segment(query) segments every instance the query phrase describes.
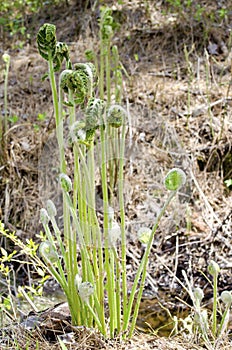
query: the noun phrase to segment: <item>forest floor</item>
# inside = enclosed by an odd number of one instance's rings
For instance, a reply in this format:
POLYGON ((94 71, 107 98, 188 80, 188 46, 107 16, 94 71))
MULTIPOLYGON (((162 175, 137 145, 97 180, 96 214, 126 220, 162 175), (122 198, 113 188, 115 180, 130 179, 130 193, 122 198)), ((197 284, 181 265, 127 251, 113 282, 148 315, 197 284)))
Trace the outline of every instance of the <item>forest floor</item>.
MULTIPOLYGON (((156 235, 150 256, 147 279, 135 336, 126 344, 115 341, 104 342, 99 335, 86 332, 78 343, 69 348, 88 349, 200 349, 205 347, 195 334, 186 328, 187 317, 193 318, 190 297, 183 286, 188 287, 181 271, 185 271, 192 286, 204 288, 204 306, 210 310, 213 291, 207 268, 210 260, 215 260, 220 265, 219 292, 232 289, 231 271, 232 267, 232 213, 231 186, 227 187, 224 181, 232 179, 232 7, 228 9, 228 14, 223 18, 218 17, 219 8, 210 1, 198 1, 204 10, 199 17, 194 18, 194 14, 183 8, 177 13, 164 1, 126 1, 122 3, 109 1, 103 2, 111 7, 114 19, 120 24, 112 39, 113 44, 117 45, 124 70, 123 106, 130 112, 130 124, 126 155, 128 167, 125 174, 125 194, 128 240, 127 257, 133 279, 144 248, 136 239, 139 227, 151 226, 166 196, 163 181, 166 172, 174 167, 181 167, 187 174, 187 183, 162 219, 156 235), (215 13, 215 20, 210 19, 209 13, 215 13)), ((8 229, 15 232, 23 240, 30 238, 35 239, 41 228, 39 224, 39 212, 48 196, 42 189, 41 169, 49 173, 58 166, 53 147, 54 127, 52 100, 49 82, 40 80, 47 70, 47 64, 38 53, 36 45, 36 33, 42 24, 48 22, 56 25, 58 40, 68 43, 73 62, 84 62, 87 48, 99 54, 99 41, 98 26, 99 6, 81 6, 81 1, 59 6, 43 8, 39 13, 26 16, 25 21, 27 40, 19 34, 11 37, 6 32, 1 31, 2 42, 1 53, 7 52, 11 57, 8 90, 8 100, 10 127, 5 137, 6 151, 0 163, 0 218, 8 229)), ((4 113, 4 65, 3 60, 0 64, 0 109, 4 113)), ((232 325, 230 320, 229 333, 214 349, 232 349, 231 337, 232 325)), ((16 281, 26 285, 28 277, 24 267, 18 265, 16 281)), ((58 346, 41 340, 41 348, 56 348, 58 346)))

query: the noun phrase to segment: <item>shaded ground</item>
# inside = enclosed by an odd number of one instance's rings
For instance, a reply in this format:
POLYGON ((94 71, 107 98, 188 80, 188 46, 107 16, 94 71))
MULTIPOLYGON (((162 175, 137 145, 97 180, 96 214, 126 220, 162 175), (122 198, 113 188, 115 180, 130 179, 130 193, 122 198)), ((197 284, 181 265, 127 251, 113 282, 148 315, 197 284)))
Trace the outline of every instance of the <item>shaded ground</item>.
MULTIPOLYGON (((195 21, 187 10, 177 15, 169 11, 165 1, 150 1, 143 5, 138 1, 124 1, 123 5, 113 5, 114 18, 122 25, 112 40, 118 45, 121 61, 127 73, 125 77, 124 105, 130 107, 131 121, 131 138, 128 142, 128 170, 126 177, 127 226, 129 239, 128 252, 128 264, 131 268, 131 280, 144 248, 136 241, 138 228, 151 225, 165 197, 163 183, 164 174, 174 166, 183 168, 188 174, 188 183, 162 221, 156 236, 151 256, 141 314, 138 324, 139 329, 146 329, 145 321, 154 329, 166 323, 168 316, 165 307, 174 314, 185 308, 181 300, 189 302, 187 294, 174 276, 183 280, 182 270, 186 271, 190 280, 196 285, 204 288, 206 306, 212 296, 212 288, 202 273, 207 273, 208 262, 213 258, 220 266, 219 291, 232 289, 231 273, 232 263, 232 245, 231 240, 232 216, 231 189, 227 189, 223 181, 232 178, 232 105, 231 82, 232 77, 231 24, 231 10, 228 3, 228 15, 223 19, 217 18, 220 8, 208 1, 204 7, 216 14, 215 22, 211 21, 205 12, 195 21), (163 309, 157 303, 162 303, 163 309)), ((38 54, 35 44, 35 35, 40 25, 48 21, 57 25, 57 36, 59 40, 68 42, 74 62, 85 60, 84 53, 86 49, 99 50, 97 19, 99 15, 99 8, 88 8, 80 15, 81 8, 73 3, 68 6, 56 7, 50 12, 45 10, 27 19, 31 38, 21 49, 17 47, 17 37, 12 40, 4 33, 2 52, 7 50, 11 57, 8 97, 10 116, 16 115, 20 119, 11 126, 6 136, 7 152, 0 167, 0 215, 9 229, 14 230, 22 239, 33 237, 39 232, 38 213, 43 204, 44 196, 38 188, 39 178, 38 169, 45 146, 52 137, 54 125, 49 83, 40 81, 48 66, 38 54), (46 117, 38 119, 39 114, 46 117)), ((162 349, 188 349, 187 345, 179 344, 151 338, 143 348, 162 349)), ((0 107, 3 112, 3 63, 0 72, 1 93, 0 107)), ((19 273, 22 283, 26 283, 27 275, 22 267, 19 273)), ((141 348, 141 344, 126 345, 127 349, 141 348)), ((223 348, 230 348, 230 343, 223 348)))

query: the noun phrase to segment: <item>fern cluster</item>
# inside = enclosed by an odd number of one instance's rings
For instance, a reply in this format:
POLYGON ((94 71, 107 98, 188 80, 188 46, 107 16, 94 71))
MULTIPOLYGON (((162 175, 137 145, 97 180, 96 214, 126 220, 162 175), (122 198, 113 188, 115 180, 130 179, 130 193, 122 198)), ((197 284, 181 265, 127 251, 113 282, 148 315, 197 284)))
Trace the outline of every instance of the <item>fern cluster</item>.
MULTIPOLYGON (((126 230, 123 179, 124 175, 125 144, 127 131, 127 114, 122 106, 112 103, 110 86, 111 82, 109 55, 110 40, 113 30, 113 21, 110 9, 103 9, 100 24, 101 37, 102 43, 100 56, 101 64, 105 60, 106 64, 103 70, 100 66, 99 97, 97 88, 98 80, 95 66, 91 63, 78 63, 72 66, 69 57, 68 49, 65 45, 56 41, 55 29, 54 25, 45 24, 40 28, 37 39, 39 51, 42 57, 48 61, 49 75, 52 91, 56 123, 56 130, 59 149, 60 163, 60 171, 59 182, 63 195, 63 230, 64 240, 56 222, 56 209, 51 200, 47 202, 47 207, 41 209, 41 221, 44 227, 46 239, 40 246, 40 252, 50 272, 62 287, 67 298, 74 325, 84 325, 88 327, 97 327, 103 335, 113 337, 117 335, 125 337, 131 337, 134 330, 146 275, 146 269, 155 231, 159 221, 169 203, 185 180, 177 170, 166 178, 166 184, 171 184, 175 187, 161 211, 149 235, 145 252, 137 273, 129 296, 127 290, 127 284, 128 280, 126 262, 126 230), (68 176, 64 137, 64 114, 69 116, 69 144, 73 154, 73 180, 68 176), (96 210, 96 184, 95 173, 97 166, 100 179, 103 207, 103 222, 99 222, 96 210), (110 194, 119 191, 114 197, 119 206, 120 218, 118 223, 115 217, 110 194), (58 87, 55 72, 60 69, 64 58, 66 62, 66 68, 60 73, 58 87), (105 69, 107 99, 104 99, 104 69, 105 69), (83 116, 77 120, 77 109, 81 110, 83 116), (133 313, 131 312, 137 294, 137 303, 133 313), (107 54, 102 55, 107 45, 107 54), (58 255, 62 256, 62 264, 58 255), (80 258, 78 264, 78 254, 80 258)), ((118 75, 119 59, 118 54, 115 50, 115 82, 116 90, 120 89, 121 80, 118 75)))

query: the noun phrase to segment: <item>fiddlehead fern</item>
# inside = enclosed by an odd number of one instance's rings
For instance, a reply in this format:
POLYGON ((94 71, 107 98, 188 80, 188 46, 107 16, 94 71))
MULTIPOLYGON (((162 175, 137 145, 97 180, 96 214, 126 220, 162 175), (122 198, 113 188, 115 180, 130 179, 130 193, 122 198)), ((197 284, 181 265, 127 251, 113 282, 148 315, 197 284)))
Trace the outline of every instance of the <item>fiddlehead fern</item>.
POLYGON ((38 49, 40 54, 44 59, 48 61, 50 59, 52 60, 55 65, 54 67, 54 71, 59 71, 61 67, 61 65, 64 59, 66 60, 67 64, 67 68, 71 68, 71 64, 69 54, 69 50, 67 44, 61 42, 57 42, 56 35, 56 29, 55 25, 46 23, 39 29, 39 31, 37 35, 37 41, 38 49))
POLYGON ((60 75, 60 84, 61 90, 62 88, 65 93, 68 93, 69 89, 74 90, 74 88, 71 82, 71 77, 73 73, 73 71, 69 69, 67 69, 63 71, 62 72, 60 75))
POLYGON ((56 47, 56 53, 54 58, 53 61, 55 64, 54 71, 59 71, 61 67, 61 65, 64 59, 66 60, 66 64, 68 69, 71 69, 72 67, 70 59, 69 50, 67 44, 62 42, 57 42, 56 47))
POLYGON ((48 263, 52 265, 52 264, 56 263, 59 259, 59 257, 57 253, 51 243, 47 241, 45 241, 40 244, 39 251, 44 260, 48 263))
POLYGON ((75 121, 77 122, 73 123, 70 129, 70 134, 69 132, 70 140, 70 144, 75 143, 87 144, 86 143, 85 141, 86 137, 85 122, 83 121, 75 121))
POLYGON ((125 117, 127 113, 126 112, 123 107, 122 107, 119 105, 113 105, 108 109, 107 116, 107 123, 111 126, 115 128, 119 128, 123 123, 125 117))
POLYGON ((81 80, 82 80, 85 87, 87 97, 89 98, 92 97, 93 89, 97 84, 97 82, 98 82, 96 69, 93 63, 89 62, 85 63, 79 63, 75 64, 74 68, 81 80))
POLYGON ((112 15, 112 11, 111 9, 107 7, 107 8, 102 7, 101 10, 100 28, 102 39, 107 42, 113 34, 113 29, 114 23, 112 15))
POLYGON ((60 85, 66 94, 70 89, 73 93, 74 97, 74 102, 77 104, 83 104, 86 98, 88 99, 92 96, 93 88, 96 83, 96 71, 95 66, 91 63, 79 63, 74 66, 75 70, 67 70, 63 71, 61 76, 60 85))
POLYGON ((88 130, 97 129, 102 121, 101 122, 104 113, 105 103, 103 100, 96 98, 91 98, 90 100, 89 98, 88 104, 86 110, 86 130, 88 130))
POLYGON ((38 49, 40 54, 44 59, 48 61, 50 57, 54 58, 56 54, 56 46, 57 42, 56 37, 56 29, 55 25, 46 23, 39 29, 39 31, 37 35, 37 41, 38 49))
POLYGON ((66 192, 70 192, 72 189, 72 182, 68 175, 67 175, 63 173, 61 173, 59 177, 59 181, 62 189, 63 190, 66 192))
POLYGON ((183 170, 178 168, 174 168, 170 170, 165 177, 164 182, 166 189, 173 191, 176 191, 180 189, 186 182, 186 176, 183 170))
POLYGON ((89 142, 92 140, 95 133, 95 130, 101 125, 99 124, 103 124, 103 118, 105 106, 105 102, 102 100, 97 98, 97 99, 92 98, 88 100, 88 104, 86 110, 86 117, 85 121, 86 127, 85 125, 86 133, 86 141, 89 142))

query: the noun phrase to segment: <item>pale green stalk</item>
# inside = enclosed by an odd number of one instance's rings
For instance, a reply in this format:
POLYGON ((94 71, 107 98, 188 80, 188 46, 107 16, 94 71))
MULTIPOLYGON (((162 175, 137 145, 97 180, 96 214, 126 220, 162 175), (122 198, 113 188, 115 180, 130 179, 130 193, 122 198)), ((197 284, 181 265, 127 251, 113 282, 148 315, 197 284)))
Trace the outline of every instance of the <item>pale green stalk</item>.
POLYGON ((115 262, 113 248, 111 247, 109 247, 109 259, 110 279, 110 283, 109 287, 112 292, 112 296, 113 296, 111 301, 112 305, 111 304, 112 313, 111 317, 112 327, 110 324, 111 332, 111 337, 113 336, 114 338, 115 334, 115 330, 119 331, 118 330, 117 319, 117 304, 116 300, 117 298, 116 294, 115 279, 115 262))
POLYGON ((213 277, 213 314, 212 329, 213 335, 216 336, 217 332, 217 279, 218 277, 216 273, 213 277))
MULTIPOLYGON (((62 155, 61 150, 63 143, 63 136, 62 123, 60 126, 60 121, 59 105, 57 91, 55 77, 53 62, 52 56, 51 55, 49 51, 49 58, 48 62, 49 70, 49 76, 52 93, 53 101, 53 105, 55 117, 56 126, 57 138, 59 147, 60 155, 60 165, 62 164, 64 168, 63 159, 63 153, 62 155)), ((61 172, 65 173, 65 169, 61 167, 61 172)))
POLYGON ((131 323, 129 334, 129 338, 132 337, 134 331, 137 318, 141 299, 146 277, 146 272, 148 260, 151 248, 153 243, 154 235, 158 227, 160 220, 164 214, 169 204, 176 194, 176 191, 172 191, 167 199, 158 216, 157 217, 150 236, 149 240, 147 244, 146 249, 140 264, 134 281, 129 300, 127 312, 123 330, 125 331, 128 329, 130 318, 133 303, 137 289, 137 288, 141 274, 142 274, 138 295, 136 299, 136 302, 131 323))
POLYGON ((107 277, 107 285, 106 287, 108 296, 108 300, 110 316, 110 336, 114 338, 115 323, 115 319, 116 315, 114 314, 115 296, 115 291, 111 289, 112 283, 112 278, 114 278, 114 273, 112 277, 112 272, 110 266, 109 242, 109 226, 108 211, 109 205, 108 196, 107 175, 106 152, 106 147, 105 132, 103 122, 100 129, 101 151, 101 178, 102 182, 103 202, 103 212, 104 216, 103 220, 104 230, 105 264, 106 273, 107 277))
POLYGON ((110 58, 111 53, 110 48, 110 39, 109 37, 105 48, 106 52, 105 57, 105 68, 106 82, 106 86, 107 102, 107 106, 109 106, 111 102, 111 75, 110 58))
POLYGON ((89 302, 87 302, 86 305, 88 309, 93 317, 98 327, 98 328, 103 335, 105 335, 105 331, 98 317, 91 306, 89 302))
POLYGON ((104 82, 105 64, 105 47, 102 36, 102 31, 100 27, 100 69, 99 76, 100 74, 99 81, 99 85, 100 97, 103 101, 104 97, 104 82))
MULTIPOLYGON (((67 273, 69 293, 70 299, 74 304, 78 304, 77 298, 77 294, 75 286, 75 277, 78 273, 77 260, 77 243, 76 230, 72 228, 70 223, 69 206, 66 199, 66 195, 63 195, 63 212, 64 232, 66 241, 67 251, 67 257, 66 261, 67 265, 67 273)), ((63 93, 62 89, 60 85, 61 76, 60 75, 59 86, 59 91, 58 114, 57 123, 56 125, 57 137, 59 146, 60 158, 60 171, 65 174, 66 172, 65 152, 64 147, 63 122, 63 93)), ((75 318, 74 322, 78 322, 78 318, 76 312, 72 310, 74 312, 75 318)))
POLYGON ((88 275, 90 279, 89 281, 94 285, 95 284, 95 280, 94 276, 93 269, 90 259, 88 251, 84 240, 84 236, 81 230, 81 228, 77 215, 76 211, 73 206, 70 196, 67 192, 65 192, 65 196, 69 207, 70 212, 74 222, 74 226, 75 226, 80 244, 81 250, 83 250, 83 255, 85 258, 87 264, 88 274, 88 275))
POLYGON ((93 259, 94 271, 96 282, 96 286, 97 294, 100 306, 100 314, 99 316, 104 329, 106 328, 105 322, 104 305, 104 269, 103 258, 102 241, 102 237, 98 221, 96 216, 95 197, 95 169, 94 148, 94 144, 91 144, 90 149, 88 153, 88 161, 89 177, 90 187, 88 200, 89 204, 89 208, 90 216, 89 220, 92 228, 92 241, 93 259))
MULTIPOLYGON (((74 208, 77 208, 77 204, 78 192, 80 188, 79 186, 78 175, 78 168, 79 160, 77 151, 75 146, 73 147, 74 163, 74 172, 73 191, 73 202, 74 208)), ((69 107, 69 128, 71 129, 72 126, 75 122, 75 105, 73 95, 73 93, 70 88, 68 93, 69 99, 69 103, 71 103, 73 105, 69 107)))
POLYGON ((122 69, 119 60, 118 48, 115 44, 112 48, 112 52, 114 64, 114 76, 115 94, 115 103, 120 104, 121 104, 122 100, 122 75, 121 71, 122 69))
POLYGON ((215 261, 211 260, 208 266, 208 271, 213 277, 213 307, 212 332, 214 337, 216 337, 217 331, 217 299, 218 297, 217 292, 218 294, 217 287, 217 281, 220 270, 219 266, 215 261))
POLYGON ((230 303, 228 304, 227 304, 221 319, 220 326, 218 332, 218 338, 220 335, 221 337, 223 333, 226 328, 227 327, 230 320, 229 314, 231 305, 231 303, 230 303))
MULTIPOLYGON (((56 251, 56 247, 54 241, 54 240, 51 233, 48 225, 46 223, 44 226, 43 224, 45 231, 46 235, 54 250, 55 251, 56 251)), ((60 262, 60 260, 57 261, 57 265, 59 273, 59 274, 61 278, 64 282, 64 283, 62 283, 63 286, 65 282, 66 282, 66 280, 62 266, 60 262)))
POLYGON ((119 178, 118 183, 120 216, 121 222, 121 257, 122 263, 121 261, 122 269, 122 290, 123 312, 123 324, 126 324, 127 306, 128 301, 127 282, 126 258, 126 246, 127 242, 126 241, 125 218, 124 192, 124 167, 125 147, 126 127, 126 123, 125 118, 123 118, 122 129, 121 134, 119 156, 119 178))
POLYGON ((117 333, 120 334, 121 332, 121 269, 120 260, 116 249, 113 246, 113 250, 114 258, 116 262, 116 283, 115 287, 116 293, 116 307, 117 325, 117 333))
MULTIPOLYGON (((66 173, 66 166, 64 149, 63 128, 63 93, 59 83, 59 99, 58 99, 53 62, 53 60, 50 51, 48 63, 49 67, 49 75, 52 93, 53 99, 53 104, 55 116, 56 126, 56 131, 59 148, 60 168, 61 173, 66 173)), ((66 237, 67 243, 67 252, 65 260, 68 276, 68 282, 69 296, 70 300, 75 299, 74 295, 75 291, 74 280, 75 274, 77 273, 76 250, 76 241, 75 232, 72 238, 72 232, 70 227, 70 223, 68 207, 63 195, 63 210, 64 232, 66 237), (73 265, 73 260, 75 262, 73 265)))
MULTIPOLYGON (((57 272, 55 267, 54 267, 52 262, 51 261, 48 265, 47 263, 47 267, 57 281, 61 286, 65 293, 66 295, 68 288, 67 282, 66 280, 62 266, 60 260, 58 259, 56 263, 57 264, 58 272, 57 272)), ((54 250, 55 251, 56 251, 56 247, 54 243, 54 241, 49 228, 48 224, 44 224, 43 227, 44 225, 45 232, 48 239, 54 250)), ((47 257, 45 258, 49 260, 49 257, 47 257)))
MULTIPOLYGON (((68 193, 64 192, 65 197, 72 217, 73 218, 75 230, 77 233, 80 244, 81 256, 82 263, 85 263, 84 266, 86 268, 86 272, 84 273, 88 278, 88 279, 93 285, 95 284, 95 280, 94 275, 89 257, 89 254, 85 243, 84 238, 79 221, 77 217, 77 214, 70 197, 68 193)), ((76 289, 74 282, 76 274, 74 275, 73 273, 73 278, 74 292, 76 289)), ((83 275, 83 270, 82 272, 82 277, 83 275)), ((75 263, 77 264, 76 260, 75 263)), ((82 267, 83 269, 83 264, 82 267)))

